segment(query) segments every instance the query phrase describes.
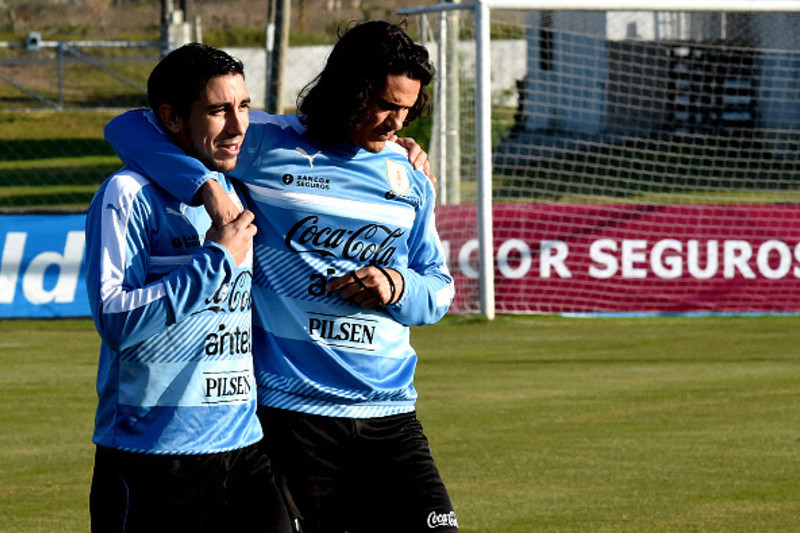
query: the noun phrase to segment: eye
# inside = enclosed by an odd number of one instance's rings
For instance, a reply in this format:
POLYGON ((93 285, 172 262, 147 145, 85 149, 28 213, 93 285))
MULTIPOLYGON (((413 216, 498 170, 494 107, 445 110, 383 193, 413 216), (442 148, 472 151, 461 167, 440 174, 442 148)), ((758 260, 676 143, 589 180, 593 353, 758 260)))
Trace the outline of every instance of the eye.
POLYGON ((394 111, 401 108, 400 107, 400 106, 384 100, 379 100, 378 102, 378 106, 381 110, 388 111, 394 111))

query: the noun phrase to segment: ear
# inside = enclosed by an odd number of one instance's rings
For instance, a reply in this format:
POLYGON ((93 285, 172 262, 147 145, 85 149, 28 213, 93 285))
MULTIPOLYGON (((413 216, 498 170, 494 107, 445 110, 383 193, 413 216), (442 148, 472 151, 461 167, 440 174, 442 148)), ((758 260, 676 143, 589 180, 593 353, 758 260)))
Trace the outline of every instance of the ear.
POLYGON ((167 104, 161 104, 158 110, 159 117, 162 123, 172 134, 179 134, 183 128, 183 121, 172 106, 167 104))

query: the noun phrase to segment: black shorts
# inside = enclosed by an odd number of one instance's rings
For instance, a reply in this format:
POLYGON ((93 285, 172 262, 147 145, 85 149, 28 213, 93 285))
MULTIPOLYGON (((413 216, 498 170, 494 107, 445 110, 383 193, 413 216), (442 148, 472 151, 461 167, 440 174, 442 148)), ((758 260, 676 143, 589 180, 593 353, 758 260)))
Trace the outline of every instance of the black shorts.
POLYGON ((284 501, 275 484, 270 461, 259 447, 254 446, 223 453, 200 455, 154 455, 133 453, 97 446, 90 498, 91 530, 96 533, 137 532, 156 533, 242 531, 267 531, 277 533, 289 533, 291 529, 284 501))
POLYGON ((432 457, 428 442, 414 413, 370 419, 335 418, 311 415, 259 406, 259 414, 266 436, 262 443, 273 460, 277 475, 283 477, 299 514, 303 533, 410 533, 421 532, 434 533, 457 532, 458 528, 454 511, 447 491, 432 457))

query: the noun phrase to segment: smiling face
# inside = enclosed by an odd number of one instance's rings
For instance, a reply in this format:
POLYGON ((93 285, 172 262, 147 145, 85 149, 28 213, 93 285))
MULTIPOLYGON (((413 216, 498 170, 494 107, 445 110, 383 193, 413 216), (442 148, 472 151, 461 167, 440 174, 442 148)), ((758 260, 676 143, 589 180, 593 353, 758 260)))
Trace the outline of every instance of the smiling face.
POLYGON ((403 127, 409 111, 417 101, 421 88, 420 80, 414 80, 403 74, 389 74, 383 88, 375 93, 374 97, 368 102, 366 113, 357 127, 351 131, 349 137, 352 142, 361 148, 371 152, 381 152, 389 138, 403 127))
POLYGON ((163 105, 160 111, 163 122, 173 135, 173 139, 187 154, 197 158, 213 171, 228 172, 235 168, 238 156, 249 122, 250 97, 243 77, 239 74, 230 74, 210 78, 205 88, 193 103, 187 118, 179 117, 169 105, 163 105))

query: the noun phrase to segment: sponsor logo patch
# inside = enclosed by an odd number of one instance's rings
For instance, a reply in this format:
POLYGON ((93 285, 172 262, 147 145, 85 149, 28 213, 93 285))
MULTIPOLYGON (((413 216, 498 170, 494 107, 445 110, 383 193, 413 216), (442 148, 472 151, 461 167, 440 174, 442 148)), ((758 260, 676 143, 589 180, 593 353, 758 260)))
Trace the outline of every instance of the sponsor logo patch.
POLYGON ((427 524, 430 529, 433 529, 441 527, 458 527, 458 524, 455 512, 452 511, 447 513, 441 513, 431 512, 427 518, 427 524))
POLYGON ((246 369, 241 371, 215 372, 204 372, 203 379, 204 404, 237 403, 245 402, 250 399, 252 387, 252 375, 246 369))
POLYGON ((377 324, 371 319, 358 319, 353 317, 337 316, 318 313, 309 313, 308 332, 312 338, 330 345, 353 350, 373 351, 373 347, 377 324))
POLYGON ((310 175, 295 175, 287 173, 282 176, 282 181, 285 185, 289 186, 293 185, 297 187, 328 190, 331 188, 331 179, 325 177, 310 175))

